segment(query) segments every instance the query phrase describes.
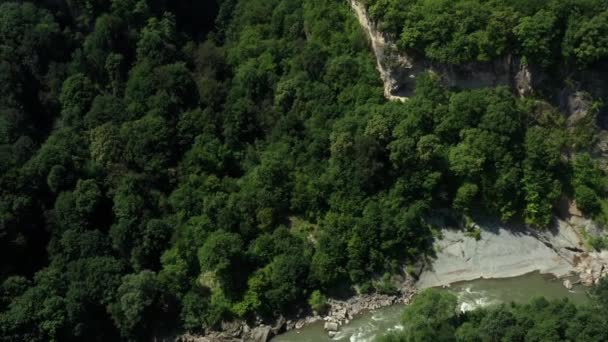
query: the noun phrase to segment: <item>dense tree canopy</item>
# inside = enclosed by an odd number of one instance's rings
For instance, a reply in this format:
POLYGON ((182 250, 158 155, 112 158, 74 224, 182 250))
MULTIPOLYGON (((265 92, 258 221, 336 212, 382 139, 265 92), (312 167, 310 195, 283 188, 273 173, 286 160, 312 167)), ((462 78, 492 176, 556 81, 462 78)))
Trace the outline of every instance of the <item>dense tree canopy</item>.
MULTIPOLYGON (((415 94, 405 103, 386 102, 365 36, 345 2, 326 0, 177 0, 0 1, 0 335, 5 341, 142 340, 180 330, 198 332, 221 325, 222 320, 268 318, 310 305, 319 312, 324 309, 327 296, 339 287, 388 292, 375 278, 396 273, 432 251, 434 229, 427 219, 445 208, 468 215, 479 211, 545 229, 551 222, 554 205, 562 194, 573 197, 587 215, 603 216, 606 176, 594 158, 581 152, 594 131, 570 130, 559 111, 541 99, 519 99, 506 87, 459 91, 445 88, 434 74, 418 76, 415 94)), ((514 48, 531 60, 547 65, 564 57, 583 68, 602 61, 606 54, 605 1, 567 1, 576 11, 558 1, 419 1, 367 0, 371 13, 400 38, 400 45, 447 63, 495 59, 514 48)), ((463 334, 444 309, 436 322, 415 321, 418 333, 463 334)), ((434 313, 453 300, 427 295, 438 309, 422 304, 415 310, 434 313)))
POLYGON ((478 61, 487 61, 510 54, 520 54, 530 62, 545 67, 565 62, 583 67, 606 60, 608 53, 606 37, 608 4, 605 0, 544 0, 532 1, 510 0, 504 1, 488 0, 364 0, 373 18, 380 22, 381 28, 399 39, 399 47, 406 50, 419 53, 433 60, 454 65, 478 61))
POLYGON ((427 290, 420 295, 404 310, 403 319, 404 328, 402 332, 388 334, 377 339, 378 342, 407 342, 436 340, 441 341, 584 341, 602 341, 608 338, 606 314, 606 289, 608 281, 604 280, 592 290, 593 304, 577 306, 565 299, 550 301, 543 298, 535 298, 527 304, 508 304, 496 305, 467 312, 458 312, 456 295, 433 289, 427 290))

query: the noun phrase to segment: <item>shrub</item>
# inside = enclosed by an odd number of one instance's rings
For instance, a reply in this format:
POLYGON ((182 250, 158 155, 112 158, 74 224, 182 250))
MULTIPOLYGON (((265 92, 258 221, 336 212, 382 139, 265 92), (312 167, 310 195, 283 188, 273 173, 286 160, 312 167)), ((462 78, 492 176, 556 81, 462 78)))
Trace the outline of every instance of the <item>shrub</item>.
POLYGON ((319 290, 316 290, 311 293, 311 295, 308 300, 308 303, 314 311, 320 315, 322 315, 326 313, 329 308, 329 306, 327 302, 327 297, 320 292, 319 290))

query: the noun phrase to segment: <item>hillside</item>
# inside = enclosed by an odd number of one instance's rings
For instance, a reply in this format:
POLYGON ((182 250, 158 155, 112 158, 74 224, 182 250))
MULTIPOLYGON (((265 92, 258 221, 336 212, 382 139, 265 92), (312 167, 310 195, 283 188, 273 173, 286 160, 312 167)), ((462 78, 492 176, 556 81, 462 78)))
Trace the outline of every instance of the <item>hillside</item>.
POLYGON ((436 254, 433 245, 441 230, 434 220, 442 216, 471 236, 479 233, 469 222, 480 215, 538 231, 554 228, 560 202, 595 223, 584 238, 590 250, 608 247, 602 227, 608 220, 604 119, 605 79, 600 72, 608 54, 604 40, 606 2, 601 0, 559 1, 509 2, 520 16, 504 16, 503 2, 474 0, 444 1, 368 0, 360 3, 328 0, 115 0, 47 1, 0 1, 0 305, 0 334, 2 341, 145 341, 164 336, 199 336, 217 330, 229 331, 245 339, 266 339, 275 323, 323 312, 333 300, 356 296, 383 301, 399 292, 394 279, 410 284, 418 274, 421 261, 436 254), (483 77, 474 72, 496 72, 498 64, 510 73, 483 77), (563 27, 557 24, 564 18, 582 19, 563 27), (245 332, 240 322, 264 329, 245 332))

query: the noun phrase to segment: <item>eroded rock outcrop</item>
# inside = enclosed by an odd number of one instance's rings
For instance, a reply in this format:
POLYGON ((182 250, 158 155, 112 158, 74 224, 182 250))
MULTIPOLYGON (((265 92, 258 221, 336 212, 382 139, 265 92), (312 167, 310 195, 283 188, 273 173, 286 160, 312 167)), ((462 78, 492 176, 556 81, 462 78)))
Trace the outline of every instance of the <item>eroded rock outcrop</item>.
POLYGON ((608 251, 604 251, 602 252, 594 252, 581 254, 577 262, 576 271, 579 275, 581 284, 585 286, 592 286, 598 283, 600 279, 608 275, 608 251))
POLYGON ((410 56, 399 50, 394 42, 395 38, 389 36, 378 29, 377 24, 371 20, 365 7, 356 0, 349 0, 350 5, 364 31, 368 37, 377 62, 377 68, 384 85, 384 94, 387 99, 395 101, 405 101, 413 92, 416 79, 419 75, 425 72, 436 73, 447 87, 454 87, 464 89, 499 86, 501 85, 511 87, 521 96, 528 96, 533 92, 534 84, 540 81, 539 73, 534 71, 529 65, 522 63, 521 59, 510 55, 490 62, 476 62, 458 66, 436 63, 424 58, 410 56))
POLYGON ((371 21, 366 9, 358 1, 352 0, 348 0, 361 26, 369 38, 377 63, 377 68, 384 85, 384 94, 387 99, 397 101, 405 101, 407 98, 407 78, 414 78, 418 71, 408 56, 399 53, 395 45, 382 33, 377 29, 375 24, 371 21))

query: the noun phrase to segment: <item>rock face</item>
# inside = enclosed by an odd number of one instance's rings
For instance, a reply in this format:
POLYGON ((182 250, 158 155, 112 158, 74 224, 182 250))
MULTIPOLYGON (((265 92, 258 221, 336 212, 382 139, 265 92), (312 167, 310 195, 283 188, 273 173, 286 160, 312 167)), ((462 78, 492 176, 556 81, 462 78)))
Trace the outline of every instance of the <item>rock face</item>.
POLYGON ((520 63, 518 71, 515 76, 515 87, 519 96, 523 97, 531 95, 533 91, 533 83, 532 72, 530 68, 526 65, 520 63))
MULTIPOLYGON (((599 252, 595 251, 588 252, 582 247, 574 257, 575 272, 579 275, 581 285, 590 286, 599 283, 599 279, 608 275, 608 251, 599 252)), ((567 204, 568 212, 562 212, 562 216, 567 224, 576 229, 574 230, 583 233, 588 237, 593 238, 608 238, 608 233, 605 229, 589 219, 584 217, 574 202, 567 204)))
POLYGON ((599 161, 601 166, 604 170, 608 170, 608 131, 602 130, 597 135, 598 140, 596 146, 596 153, 599 157, 599 161))
POLYGON ((600 279, 608 275, 608 251, 583 253, 579 259, 576 268, 577 273, 579 273, 581 285, 592 286, 598 283, 600 279))
MULTIPOLYGON (((525 63, 518 56, 510 55, 488 62, 474 62, 457 66, 442 64, 417 56, 409 55, 397 48, 395 44, 396 38, 386 34, 379 30, 376 23, 371 20, 362 0, 349 0, 350 5, 361 26, 368 37, 377 62, 377 68, 384 85, 384 94, 387 99, 393 101, 405 101, 412 94, 417 77, 424 72, 431 72, 439 76, 445 86, 465 89, 500 86, 506 86, 522 97, 529 96, 536 92, 544 94, 550 102, 569 113, 576 112, 577 97, 584 93, 588 93, 594 98, 608 98, 608 64, 587 70, 570 69, 566 66, 562 67, 557 75, 552 76, 541 68, 525 63), (568 107, 574 104, 574 108, 568 107)), ((605 107, 598 118, 599 127, 608 128, 608 113, 605 107)))
POLYGON ((272 333, 273 335, 277 335, 285 331, 287 322, 285 318, 281 315, 277 320, 275 324, 272 328, 272 333))
POLYGON ((593 100, 589 94, 585 92, 579 91, 570 91, 564 88, 560 95, 560 107, 563 108, 567 115, 567 123, 570 128, 582 120, 588 115, 593 103, 593 100))
MULTIPOLYGON (((254 328, 250 328, 248 324, 244 321, 238 320, 228 322, 222 322, 220 331, 209 331, 204 335, 183 334, 172 339, 161 339, 164 341, 171 342, 268 342, 272 337, 276 335, 275 328, 267 325, 260 325, 254 328)), ((284 323, 284 318, 282 322, 284 323)))
MULTIPOLYGON (((598 252, 588 252, 580 233, 582 231, 591 236, 598 234, 606 235, 604 231, 591 221, 580 216, 569 214, 578 212, 571 203, 563 203, 563 219, 558 219, 553 228, 543 230, 533 229, 523 226, 507 226, 496 221, 488 220, 477 222, 482 232, 479 242, 468 236, 461 230, 443 229, 443 238, 435 241, 436 258, 429 260, 416 285, 421 288, 440 286, 447 286, 452 283, 482 278, 502 278, 518 276, 535 271, 554 275, 559 277, 578 274, 581 284, 587 286, 595 284, 603 277, 608 275, 608 251, 598 252)), ((569 289, 574 285, 570 280, 564 280, 563 285, 569 289)))
POLYGON ((563 276, 568 274, 574 270, 575 265, 574 261, 575 251, 582 247, 582 243, 572 228, 566 224, 561 224, 549 231, 539 231, 521 226, 506 226, 500 222, 488 220, 484 222, 478 222, 481 232, 481 239, 478 241, 471 237, 466 236, 462 230, 443 230, 443 239, 435 241, 436 258, 430 261, 428 266, 421 275, 417 285, 423 288, 448 285, 455 282, 471 280, 481 278, 500 278, 517 276, 536 271, 563 276))
POLYGON ((244 337, 244 341, 259 342, 268 342, 272 336, 274 336, 271 331, 271 327, 267 326, 261 326, 255 328, 250 331, 250 333, 245 335, 244 337))
POLYGON ((348 0, 360 24, 370 40, 372 49, 376 58, 378 71, 384 84, 384 94, 387 99, 395 101, 405 101, 412 93, 415 86, 416 79, 421 73, 430 72, 437 74, 446 86, 466 89, 497 86, 502 85, 514 88, 520 96, 526 96, 532 93, 534 87, 534 83, 539 81, 537 74, 527 65, 523 64, 519 58, 509 56, 489 62, 477 62, 459 66, 447 65, 420 58, 415 58, 399 51, 394 43, 395 39, 378 30, 376 23, 372 22, 365 7, 359 2, 362 0, 348 0))
POLYGON ((384 94, 387 99, 397 101, 405 101, 407 98, 404 93, 403 81, 415 77, 414 65, 410 61, 409 57, 398 53, 395 45, 380 32, 376 28, 375 24, 371 21, 364 6, 360 4, 357 0, 349 0, 351 7, 356 15, 361 26, 369 38, 377 63, 377 68, 384 85, 384 94))
POLYGON ((234 320, 236 321, 225 322, 225 321, 221 323, 221 329, 223 333, 227 336, 233 337, 235 338, 241 336, 246 325, 245 322, 240 321, 238 320, 234 320))

